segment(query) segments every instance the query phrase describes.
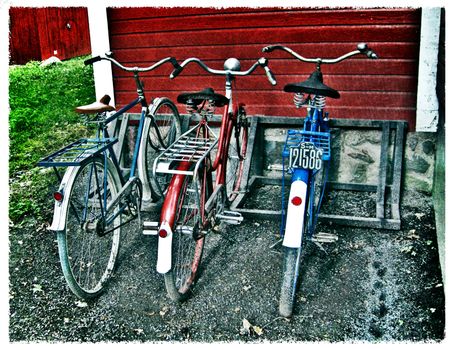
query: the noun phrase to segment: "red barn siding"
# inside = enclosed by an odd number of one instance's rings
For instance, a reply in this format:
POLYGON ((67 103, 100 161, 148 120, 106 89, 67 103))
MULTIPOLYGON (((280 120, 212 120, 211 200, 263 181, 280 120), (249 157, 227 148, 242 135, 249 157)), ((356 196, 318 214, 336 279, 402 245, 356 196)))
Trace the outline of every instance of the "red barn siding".
MULTIPOLYGON (((228 8, 224 9, 186 8, 111 8, 108 12, 111 47, 118 60, 126 64, 144 66, 168 56, 174 56, 180 61, 193 56, 198 57, 214 68, 222 68, 225 58, 236 57, 241 60, 243 68, 247 68, 262 55, 271 59, 269 64, 277 79, 278 85, 274 87, 269 84, 262 71, 258 70, 252 77, 238 77, 236 86, 239 99, 247 104, 247 113, 276 116, 301 116, 301 111, 296 110, 292 104, 292 96, 281 91, 286 83, 304 80, 315 66, 297 61, 282 51, 264 55, 260 52, 264 46, 278 43, 288 46, 305 57, 336 57, 355 48, 358 42, 367 42, 381 58, 374 61, 359 57, 334 65, 322 66, 325 82, 340 91, 342 99, 329 101, 329 109, 335 118, 352 118, 406 120, 414 127, 415 119, 420 20, 420 9, 326 9, 228 8)), ((197 90, 211 85, 216 91, 223 91, 224 78, 211 76, 196 65, 189 65, 179 77, 172 81, 167 78, 171 70, 169 66, 145 75, 145 85, 152 96, 166 95, 175 100, 179 92, 197 90)), ((116 92, 116 101, 121 104, 131 99, 134 93, 134 83, 121 71, 114 70, 114 84, 116 92)))
POLYGON ((40 8, 16 8, 12 7, 10 10, 10 52, 11 56, 10 61, 13 63, 23 64, 31 60, 44 60, 52 56, 56 56, 61 59, 66 59, 91 53, 90 40, 88 26, 88 16, 86 8, 58 8, 54 7, 40 8))

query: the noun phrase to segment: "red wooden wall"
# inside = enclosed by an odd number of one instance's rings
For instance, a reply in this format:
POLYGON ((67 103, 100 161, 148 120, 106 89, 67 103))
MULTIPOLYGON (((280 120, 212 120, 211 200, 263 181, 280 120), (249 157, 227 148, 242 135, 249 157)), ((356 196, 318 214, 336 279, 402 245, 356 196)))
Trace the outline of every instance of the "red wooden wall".
POLYGON ((52 56, 56 56, 62 60, 91 53, 87 8, 58 8, 54 7, 38 8, 11 7, 9 12, 10 16, 10 63, 23 64, 31 60, 44 60, 52 56))
MULTIPOLYGON (((272 87, 261 70, 251 76, 237 78, 237 96, 246 103, 248 113, 272 116, 301 116, 302 111, 296 110, 292 102, 293 95, 281 92, 286 83, 304 80, 315 69, 313 65, 301 63, 282 51, 264 54, 260 50, 266 45, 279 43, 290 47, 305 57, 336 57, 356 48, 357 42, 367 42, 379 55, 380 59, 354 58, 335 65, 322 66, 325 83, 341 92, 341 99, 328 101, 332 117, 345 118, 408 120, 413 129, 415 118, 419 44, 420 9, 331 9, 227 8, 223 9, 203 8, 110 8, 108 14, 111 47, 117 59, 125 64, 144 66, 168 56, 174 56, 180 61, 193 56, 203 59, 211 68, 222 68, 224 59, 235 56, 241 60, 243 68, 247 68, 262 55, 270 59, 270 66, 278 81, 278 86, 272 87)), ((199 90, 211 85, 216 91, 223 91, 224 78, 211 76, 195 65, 190 65, 177 79, 169 80, 170 66, 163 66, 160 70, 147 74, 145 78, 146 88, 154 96, 166 95, 175 100, 179 92, 199 90)), ((117 103, 124 103, 132 98, 135 83, 118 70, 114 70, 114 82, 117 103)))

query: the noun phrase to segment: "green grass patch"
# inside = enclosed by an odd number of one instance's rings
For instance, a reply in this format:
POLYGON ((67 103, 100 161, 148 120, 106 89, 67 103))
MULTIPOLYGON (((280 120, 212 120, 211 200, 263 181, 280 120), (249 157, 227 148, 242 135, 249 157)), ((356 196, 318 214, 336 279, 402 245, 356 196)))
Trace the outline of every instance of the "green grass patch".
POLYGON ((50 172, 37 167, 36 163, 43 157, 73 141, 88 135, 90 131, 82 123, 80 117, 74 110, 76 106, 94 102, 95 96, 92 66, 85 66, 83 62, 86 57, 81 57, 45 67, 41 67, 38 62, 31 62, 22 66, 14 66, 9 68, 9 94, 10 114, 9 118, 10 152, 9 164, 10 186, 10 219, 14 224, 31 215, 40 220, 54 208, 49 194, 58 183, 55 176, 50 172))

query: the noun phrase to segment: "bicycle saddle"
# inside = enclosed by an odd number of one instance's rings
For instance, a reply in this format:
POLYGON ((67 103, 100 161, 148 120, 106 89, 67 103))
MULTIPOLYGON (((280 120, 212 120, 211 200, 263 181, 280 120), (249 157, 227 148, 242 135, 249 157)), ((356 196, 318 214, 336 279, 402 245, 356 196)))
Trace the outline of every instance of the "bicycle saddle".
POLYGON ((213 101, 216 107, 221 107, 229 103, 229 99, 222 95, 214 92, 213 88, 206 88, 199 92, 195 92, 183 93, 177 96, 177 100, 179 103, 199 105, 201 103, 205 100, 213 101))
POLYGON ((291 92, 298 93, 302 92, 306 93, 334 98, 339 98, 340 96, 338 91, 323 84, 323 75, 319 70, 315 70, 310 76, 309 78, 302 82, 297 83, 293 83, 285 85, 284 90, 286 92, 291 92))
POLYGON ((93 114, 100 113, 108 111, 111 111, 115 109, 113 106, 109 105, 109 103, 111 99, 109 95, 104 95, 100 100, 99 102, 95 102, 91 104, 77 107, 76 106, 75 110, 77 113, 86 114, 93 114))

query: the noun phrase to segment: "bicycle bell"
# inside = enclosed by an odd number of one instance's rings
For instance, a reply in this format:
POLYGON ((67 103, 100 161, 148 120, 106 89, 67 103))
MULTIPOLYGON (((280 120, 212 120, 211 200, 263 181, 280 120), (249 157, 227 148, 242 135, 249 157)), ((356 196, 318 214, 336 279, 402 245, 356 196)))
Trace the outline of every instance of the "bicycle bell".
POLYGON ((240 62, 238 59, 234 58, 228 58, 224 63, 224 68, 225 70, 236 71, 240 71, 241 69, 240 62))

